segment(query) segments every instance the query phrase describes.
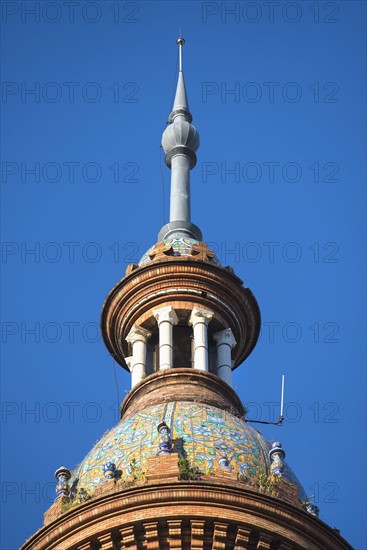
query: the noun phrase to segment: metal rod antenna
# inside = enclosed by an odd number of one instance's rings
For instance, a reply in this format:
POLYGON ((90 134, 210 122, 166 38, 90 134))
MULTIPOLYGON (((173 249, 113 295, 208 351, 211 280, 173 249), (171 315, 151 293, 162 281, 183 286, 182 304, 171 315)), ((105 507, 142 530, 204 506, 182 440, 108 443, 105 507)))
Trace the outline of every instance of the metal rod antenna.
POLYGON ((182 72, 183 68, 182 53, 182 46, 183 46, 185 42, 184 38, 181 37, 177 39, 177 43, 179 46, 179 72, 182 72))
POLYGON ((285 376, 286 375, 282 374, 281 396, 280 411, 280 415, 277 421, 275 422, 267 421, 263 421, 246 419, 245 418, 246 422, 257 423, 271 425, 281 426, 283 423, 284 419, 283 415, 284 405, 284 388, 285 376))
POLYGON ((281 396, 280 413, 280 418, 283 418, 284 400, 284 381, 285 377, 283 373, 282 375, 282 379, 281 396))

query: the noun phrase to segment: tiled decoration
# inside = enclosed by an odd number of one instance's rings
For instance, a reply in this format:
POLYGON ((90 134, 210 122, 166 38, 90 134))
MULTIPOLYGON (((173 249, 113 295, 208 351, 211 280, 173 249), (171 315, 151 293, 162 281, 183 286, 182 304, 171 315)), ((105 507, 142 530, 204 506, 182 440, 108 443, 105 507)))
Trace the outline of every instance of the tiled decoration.
MULTIPOLYGON (((148 458, 157 454, 161 440, 161 435, 157 429, 164 421, 169 428, 172 445, 172 452, 187 458, 204 473, 222 468, 225 456, 225 467, 244 476, 248 479, 260 472, 270 473, 269 451, 271 446, 258 431, 242 420, 220 409, 207 405, 183 401, 156 405, 143 409, 127 420, 119 423, 102 437, 72 474, 71 485, 71 496, 81 488, 92 494, 96 486, 105 480, 105 463, 112 463, 116 466, 115 477, 124 479, 131 474, 131 463, 145 469, 148 458)), ((288 465, 284 463, 284 477, 297 486, 301 500, 306 498, 304 490, 288 465)))
MULTIPOLYGON (((162 242, 166 245, 170 244, 173 251, 172 256, 182 256, 186 255, 190 257, 193 244, 194 245, 198 245, 199 241, 193 239, 187 238, 174 238, 165 240, 162 242)), ((150 262, 151 260, 149 256, 152 252, 154 247, 153 247, 147 251, 140 260, 138 265, 142 266, 150 262)), ((219 259, 215 255, 210 262, 216 265, 220 265, 219 259)))

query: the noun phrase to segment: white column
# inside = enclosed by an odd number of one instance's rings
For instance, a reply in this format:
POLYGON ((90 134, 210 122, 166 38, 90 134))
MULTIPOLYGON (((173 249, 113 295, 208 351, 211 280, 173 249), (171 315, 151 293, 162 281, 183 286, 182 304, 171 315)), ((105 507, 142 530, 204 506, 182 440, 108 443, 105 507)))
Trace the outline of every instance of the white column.
POLYGON ((231 352, 232 348, 236 345, 236 341, 230 328, 228 328, 213 334, 213 338, 217 344, 217 360, 218 368, 217 373, 218 377, 232 387, 232 367, 231 352))
POLYGON ((192 312, 188 323, 193 326, 194 340, 194 368, 197 369, 207 371, 209 370, 208 365, 209 364, 208 357, 208 338, 207 327, 214 314, 213 312, 195 307, 192 312))
POLYGON ((146 355, 147 341, 151 336, 151 332, 141 327, 134 325, 125 340, 132 345, 132 350, 133 354, 132 357, 126 358, 126 362, 130 371, 132 374, 132 388, 142 380, 145 378, 146 374, 145 370, 146 362, 146 355))
POLYGON ((178 324, 178 318, 172 306, 167 306, 153 311, 153 314, 157 320, 159 331, 159 370, 169 369, 173 367, 173 325, 178 324))
POLYGON ((137 370, 134 371, 133 366, 133 356, 129 356, 131 357, 125 357, 125 362, 132 376, 131 377, 131 388, 133 388, 140 380, 137 379, 137 370))

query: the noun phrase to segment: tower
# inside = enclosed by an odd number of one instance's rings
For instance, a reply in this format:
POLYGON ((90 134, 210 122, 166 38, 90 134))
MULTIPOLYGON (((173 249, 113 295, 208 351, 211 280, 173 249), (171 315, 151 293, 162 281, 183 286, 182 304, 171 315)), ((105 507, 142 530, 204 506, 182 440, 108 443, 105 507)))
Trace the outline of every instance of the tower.
POLYGON ((270 445, 246 420, 244 407, 232 387, 232 371, 242 363, 255 347, 260 328, 260 314, 256 299, 230 267, 223 266, 205 243, 199 228, 191 222, 190 203, 190 172, 195 166, 199 140, 189 108, 182 66, 182 49, 184 41, 181 37, 178 41, 180 62, 176 96, 162 142, 171 176, 170 220, 160 231, 156 243, 142 258, 139 263, 128 266, 125 276, 110 292, 103 306, 101 318, 102 333, 106 346, 117 362, 131 373, 132 387, 121 406, 121 420, 93 448, 73 472, 64 466, 57 469, 56 501, 46 513, 44 526, 23 545, 23 549, 131 550, 152 549, 235 549, 246 548, 251 550, 346 549, 351 547, 337 533, 317 518, 317 509, 309 502, 299 481, 285 461, 285 452, 279 441, 270 445))

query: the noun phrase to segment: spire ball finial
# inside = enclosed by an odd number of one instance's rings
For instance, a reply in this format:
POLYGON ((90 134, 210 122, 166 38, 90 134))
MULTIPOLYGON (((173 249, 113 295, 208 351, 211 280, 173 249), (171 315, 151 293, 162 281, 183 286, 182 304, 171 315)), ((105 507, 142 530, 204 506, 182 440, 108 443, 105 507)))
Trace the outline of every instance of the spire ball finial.
POLYGON ((179 46, 181 46, 185 44, 185 39, 183 37, 179 37, 176 42, 179 46))

